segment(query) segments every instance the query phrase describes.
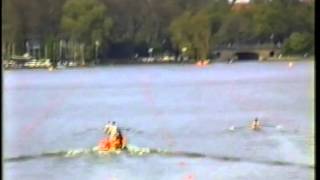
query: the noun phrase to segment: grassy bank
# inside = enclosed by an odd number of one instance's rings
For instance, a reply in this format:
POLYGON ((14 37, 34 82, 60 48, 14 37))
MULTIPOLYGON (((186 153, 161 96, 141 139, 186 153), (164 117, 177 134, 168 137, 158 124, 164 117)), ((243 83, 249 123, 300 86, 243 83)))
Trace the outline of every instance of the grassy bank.
POLYGON ((310 61, 314 61, 315 59, 314 55, 306 57, 305 57, 301 55, 294 55, 296 56, 290 55, 292 56, 283 56, 279 58, 280 57, 272 57, 268 58, 268 61, 306 61, 304 60, 310 61))

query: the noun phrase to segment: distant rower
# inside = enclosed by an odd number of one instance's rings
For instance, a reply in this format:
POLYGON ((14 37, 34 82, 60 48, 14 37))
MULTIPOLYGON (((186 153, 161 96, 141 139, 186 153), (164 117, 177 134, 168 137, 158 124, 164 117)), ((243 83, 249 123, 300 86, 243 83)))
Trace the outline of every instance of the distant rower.
POLYGON ((252 122, 250 127, 251 129, 256 131, 261 130, 261 126, 259 121, 258 118, 255 118, 253 122, 252 122))

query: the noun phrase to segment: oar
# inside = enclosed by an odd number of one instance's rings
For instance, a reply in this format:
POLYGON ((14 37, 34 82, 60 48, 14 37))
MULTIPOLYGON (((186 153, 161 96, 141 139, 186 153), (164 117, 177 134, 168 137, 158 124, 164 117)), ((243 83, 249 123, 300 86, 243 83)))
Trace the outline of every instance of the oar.
MULTIPOLYGON (((82 130, 84 131, 73 133, 76 135, 78 135, 86 133, 93 131, 102 131, 105 129, 101 128, 89 128, 85 130, 82 130)), ((119 127, 120 129, 120 130, 134 133, 141 134, 143 133, 143 131, 130 129, 131 128, 123 128, 119 127)))
POLYGON ((283 126, 281 125, 273 125, 267 124, 263 124, 262 127, 265 127, 274 128, 278 130, 283 130, 283 126))
POLYGON ((72 134, 77 135, 78 135, 90 132, 91 131, 98 131, 99 130, 100 132, 101 128, 89 128, 85 130, 78 132, 72 134))
POLYGON ((144 132, 143 131, 131 129, 129 128, 120 128, 120 130, 131 132, 140 134, 144 132))
POLYGON ((247 127, 243 126, 241 126, 235 127, 237 126, 231 126, 227 129, 230 131, 234 131, 239 129, 243 129, 247 127))

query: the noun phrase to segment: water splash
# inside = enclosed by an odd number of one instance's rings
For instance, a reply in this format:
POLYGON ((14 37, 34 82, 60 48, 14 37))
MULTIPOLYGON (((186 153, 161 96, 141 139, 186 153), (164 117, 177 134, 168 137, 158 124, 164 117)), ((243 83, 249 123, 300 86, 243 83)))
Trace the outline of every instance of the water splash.
POLYGON ((149 155, 153 154, 165 157, 176 157, 199 158, 204 158, 221 161, 238 162, 246 162, 262 164, 276 166, 294 166, 302 168, 314 169, 314 165, 290 162, 258 159, 254 159, 238 157, 226 156, 216 155, 212 155, 194 152, 178 151, 170 151, 158 149, 138 147, 133 145, 128 145, 124 150, 108 151, 99 151, 97 147, 94 147, 90 149, 80 149, 64 151, 48 152, 43 153, 36 155, 23 155, 15 157, 5 158, 2 160, 5 162, 17 162, 36 159, 42 158, 63 157, 68 158, 77 157, 85 155, 96 154, 104 156, 109 155, 118 155, 124 153, 134 156, 142 156, 149 155))

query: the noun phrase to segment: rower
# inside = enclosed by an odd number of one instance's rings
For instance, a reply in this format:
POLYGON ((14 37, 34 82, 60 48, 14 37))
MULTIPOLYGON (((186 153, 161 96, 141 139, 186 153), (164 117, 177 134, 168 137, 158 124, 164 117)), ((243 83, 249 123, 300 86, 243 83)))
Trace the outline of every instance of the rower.
POLYGON ((259 121, 258 118, 255 118, 253 122, 251 123, 251 127, 250 128, 255 131, 261 130, 261 126, 259 121))
POLYGON ((120 130, 117 126, 115 122, 114 121, 112 122, 108 122, 104 129, 104 131, 108 137, 101 142, 100 145, 101 148, 107 150, 112 150, 123 149, 125 146, 126 145, 126 141, 123 136, 121 131, 120 130))
POLYGON ((118 131, 118 127, 117 127, 115 122, 114 121, 112 122, 108 122, 105 126, 104 131, 106 134, 107 135, 110 137, 114 137, 116 136, 118 131))
POLYGON ((112 122, 108 121, 104 128, 104 133, 108 135, 109 133, 109 129, 111 125, 111 123, 112 122))

